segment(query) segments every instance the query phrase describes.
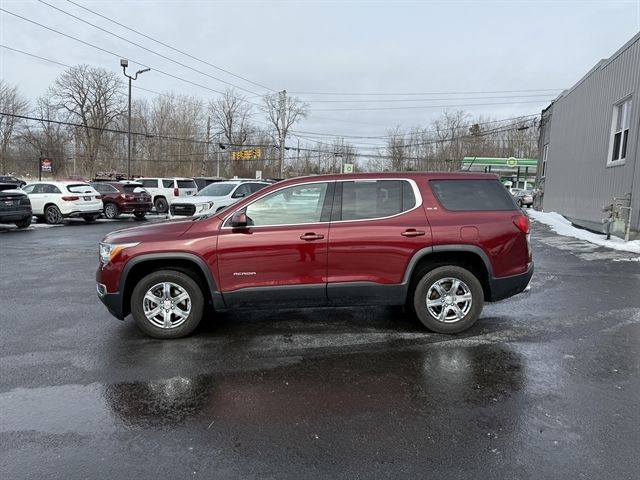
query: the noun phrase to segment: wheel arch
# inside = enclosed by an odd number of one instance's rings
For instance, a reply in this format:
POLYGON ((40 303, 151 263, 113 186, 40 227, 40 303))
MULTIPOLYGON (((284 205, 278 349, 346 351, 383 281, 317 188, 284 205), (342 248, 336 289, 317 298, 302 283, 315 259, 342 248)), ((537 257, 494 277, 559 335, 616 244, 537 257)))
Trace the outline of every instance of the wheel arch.
POLYGON ((445 265, 455 265, 465 268, 473 273, 478 279, 482 285, 485 301, 489 301, 491 297, 491 279, 493 275, 493 271, 488 256, 480 247, 461 244, 463 245, 456 245, 436 246, 423 249, 416 253, 412 258, 407 268, 405 275, 404 282, 407 286, 407 296, 411 295, 412 288, 418 282, 419 278, 418 273, 426 271, 445 265))
POLYGON ((123 272, 121 279, 122 305, 124 317, 130 313, 131 295, 136 284, 148 274, 158 270, 174 270, 184 273, 194 280, 201 287, 206 304, 212 304, 214 309, 223 308, 222 298, 218 290, 214 279, 205 261, 194 254, 175 252, 177 253, 164 253, 143 255, 135 258, 128 262, 123 272))

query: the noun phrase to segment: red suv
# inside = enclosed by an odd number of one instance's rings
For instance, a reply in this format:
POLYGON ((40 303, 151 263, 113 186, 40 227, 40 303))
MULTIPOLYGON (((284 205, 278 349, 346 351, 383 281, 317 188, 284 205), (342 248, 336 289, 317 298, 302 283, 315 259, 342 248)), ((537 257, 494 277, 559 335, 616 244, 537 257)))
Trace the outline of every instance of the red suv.
POLYGON ((177 338, 190 334, 200 322, 206 304, 216 311, 240 308, 264 308, 351 305, 407 305, 427 328, 440 333, 458 333, 474 325, 486 301, 497 301, 524 291, 533 273, 528 220, 495 175, 470 173, 402 173, 332 175, 297 178, 276 183, 249 196, 219 213, 127 229, 108 234, 100 244, 100 263, 97 273, 97 294, 113 315, 123 320, 130 312, 140 329, 155 338, 177 338))
POLYGON ((102 195, 103 205, 103 211, 106 218, 111 219, 117 218, 122 213, 133 213, 136 218, 143 219, 147 213, 151 211, 153 205, 150 194, 143 188, 142 184, 133 182, 112 182, 98 181, 96 182, 91 182, 92 187, 102 195))

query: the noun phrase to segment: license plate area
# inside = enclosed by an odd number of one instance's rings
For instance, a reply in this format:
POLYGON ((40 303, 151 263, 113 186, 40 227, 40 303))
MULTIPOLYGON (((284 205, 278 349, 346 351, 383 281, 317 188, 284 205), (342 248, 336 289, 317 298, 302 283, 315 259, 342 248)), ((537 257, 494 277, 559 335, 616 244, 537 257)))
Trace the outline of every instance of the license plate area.
POLYGON ((91 196, 84 196, 84 200, 87 201, 91 201, 91 196))

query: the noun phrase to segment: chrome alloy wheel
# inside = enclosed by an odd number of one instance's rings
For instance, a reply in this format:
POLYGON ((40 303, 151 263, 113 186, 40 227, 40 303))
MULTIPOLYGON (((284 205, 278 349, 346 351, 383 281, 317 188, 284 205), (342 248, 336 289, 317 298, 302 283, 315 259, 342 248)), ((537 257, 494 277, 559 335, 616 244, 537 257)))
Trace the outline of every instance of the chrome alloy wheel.
POLYGON ((429 288, 426 299, 427 308, 430 314, 437 320, 444 323, 454 323, 463 319, 472 307, 472 294, 470 288, 462 281, 456 278, 442 278, 436 282, 429 288))
POLYGON ((190 315, 192 303, 189 295, 185 289, 179 285, 171 282, 163 282, 153 286, 146 292, 143 302, 143 311, 148 321, 154 326, 165 329, 173 329, 183 324, 190 315))

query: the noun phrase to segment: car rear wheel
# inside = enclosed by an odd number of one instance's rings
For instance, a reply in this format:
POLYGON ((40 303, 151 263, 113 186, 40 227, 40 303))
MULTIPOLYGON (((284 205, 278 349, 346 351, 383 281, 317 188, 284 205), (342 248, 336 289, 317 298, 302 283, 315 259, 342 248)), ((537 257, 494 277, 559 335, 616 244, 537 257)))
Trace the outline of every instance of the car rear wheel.
POLYGON ((203 293, 197 282, 184 273, 172 270, 159 270, 144 277, 134 288, 131 299, 131 312, 136 323, 141 330, 150 336, 161 339, 181 338, 190 334, 199 324, 203 315, 204 301, 203 293))
POLYGON ((434 332, 448 334, 461 332, 471 327, 477 320, 482 310, 484 302, 484 296, 482 287, 478 279, 467 269, 457 266, 441 266, 428 271, 420 278, 415 287, 413 295, 413 307, 418 318, 423 325, 434 332))
POLYGON ((21 229, 26 228, 30 226, 32 222, 32 217, 30 216, 14 223, 19 228, 21 229))
POLYGON ((119 215, 119 210, 116 204, 112 203, 107 203, 104 207, 104 213, 106 218, 109 219, 116 219, 119 215))
POLYGON ((155 199, 154 205, 157 213, 162 214, 166 213, 168 210, 168 203, 166 199, 162 197, 155 199))
POLYGON ((57 224, 61 223, 63 218, 61 213, 58 207, 54 205, 49 205, 45 210, 45 219, 47 224, 57 224))

